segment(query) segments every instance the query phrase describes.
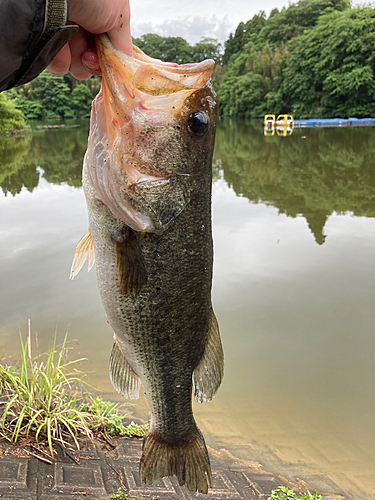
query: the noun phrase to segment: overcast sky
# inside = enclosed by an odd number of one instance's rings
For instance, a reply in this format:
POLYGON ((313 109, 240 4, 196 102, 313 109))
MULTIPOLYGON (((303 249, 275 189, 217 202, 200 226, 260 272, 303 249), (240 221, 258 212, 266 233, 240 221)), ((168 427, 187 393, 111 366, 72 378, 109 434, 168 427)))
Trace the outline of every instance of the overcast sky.
POLYGON ((281 8, 288 5, 288 0, 181 0, 131 0, 132 18, 132 33, 135 38, 147 33, 157 33, 163 36, 181 36, 191 43, 195 43, 205 36, 217 38, 221 42, 225 41, 241 20, 245 22, 261 10, 265 10, 267 16, 274 7, 281 8))

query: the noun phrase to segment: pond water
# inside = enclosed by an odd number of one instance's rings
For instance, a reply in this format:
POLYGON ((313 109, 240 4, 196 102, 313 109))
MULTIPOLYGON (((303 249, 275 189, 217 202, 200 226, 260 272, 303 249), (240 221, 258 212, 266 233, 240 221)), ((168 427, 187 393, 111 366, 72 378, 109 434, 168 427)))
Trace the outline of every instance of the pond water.
MULTIPOLYGON (((346 494, 356 499, 375 498, 375 129, 295 130, 291 137, 264 137, 261 123, 220 121, 214 160, 213 210, 215 255, 213 302, 220 326, 226 357, 225 379, 216 398, 208 405, 194 405, 196 417, 209 445, 216 448, 225 447, 240 458, 262 462, 265 469, 292 478, 300 477, 324 491, 346 494)), ((60 341, 68 329, 70 339, 77 339, 75 354, 89 358, 81 367, 88 373, 87 379, 110 399, 119 400, 108 379, 108 361, 112 343, 112 334, 99 299, 94 272, 83 272, 72 282, 68 280, 75 245, 87 229, 86 207, 81 186, 82 158, 86 147, 88 124, 84 123, 79 129, 36 130, 27 138, 0 138, 0 348, 3 358, 12 359, 19 350, 19 332, 26 333, 28 317, 41 352, 47 349, 56 331, 60 341)), ((147 407, 143 396, 133 411, 147 419, 147 407)))

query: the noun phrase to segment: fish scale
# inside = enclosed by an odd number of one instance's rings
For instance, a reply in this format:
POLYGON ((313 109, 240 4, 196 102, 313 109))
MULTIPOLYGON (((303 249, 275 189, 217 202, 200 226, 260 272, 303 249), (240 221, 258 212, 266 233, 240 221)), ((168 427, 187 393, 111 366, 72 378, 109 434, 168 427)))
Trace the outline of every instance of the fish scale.
POLYGON ((110 359, 110 376, 115 389, 125 397, 136 399, 142 383, 151 414, 150 430, 145 439, 140 465, 141 478, 144 484, 152 484, 157 478, 176 475, 180 484, 192 491, 207 492, 212 480, 209 458, 203 437, 195 422, 192 409, 192 391, 200 403, 210 401, 220 385, 223 374, 223 355, 218 326, 211 305, 213 250, 211 223, 211 168, 217 113, 216 98, 210 80, 214 66, 212 60, 185 66, 172 65, 150 58, 134 47, 132 59, 113 48, 106 36, 100 36, 97 45, 103 78, 102 90, 94 101, 89 141, 84 163, 83 184, 89 215, 89 230, 77 247, 71 277, 75 276, 83 265, 85 252, 95 257, 98 288, 109 323, 114 331, 115 342, 110 359))

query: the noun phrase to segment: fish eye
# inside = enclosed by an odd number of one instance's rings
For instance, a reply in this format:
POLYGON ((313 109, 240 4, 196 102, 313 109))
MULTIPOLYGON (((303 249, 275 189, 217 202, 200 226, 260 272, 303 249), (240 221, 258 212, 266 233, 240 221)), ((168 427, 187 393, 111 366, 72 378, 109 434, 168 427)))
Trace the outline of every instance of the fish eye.
POLYGON ((199 111, 190 115, 188 122, 188 128, 191 133, 198 136, 203 136, 208 132, 210 124, 210 120, 207 114, 203 111, 199 111))

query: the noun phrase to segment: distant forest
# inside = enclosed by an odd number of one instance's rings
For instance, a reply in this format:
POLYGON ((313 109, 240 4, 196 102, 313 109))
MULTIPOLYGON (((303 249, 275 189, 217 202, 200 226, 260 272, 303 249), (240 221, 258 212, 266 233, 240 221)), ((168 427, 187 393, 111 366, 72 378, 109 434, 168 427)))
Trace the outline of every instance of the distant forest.
MULTIPOLYGON (((302 0, 281 10, 273 9, 268 18, 263 10, 246 22, 241 22, 223 46, 215 39, 205 38, 193 46, 181 37, 164 37, 154 34, 147 34, 135 39, 134 43, 152 57, 179 63, 197 62, 206 58, 214 58, 217 64, 213 80, 220 102, 221 115, 246 118, 259 118, 268 113, 292 113, 295 118, 362 117, 375 116, 375 9, 367 6, 352 8, 349 0, 302 0)), ((36 80, 16 89, 9 91, 0 104, 0 133, 1 129, 1 111, 8 108, 20 110, 27 119, 66 118, 85 116, 89 113, 91 102, 100 87, 100 79, 96 77, 78 83, 71 75, 56 77, 45 71, 36 80)))
POLYGON ((221 61, 219 95, 222 114, 250 118, 260 117, 267 113, 291 113, 295 118, 358 117, 375 116, 375 9, 368 7, 351 8, 349 0, 302 0, 281 10, 274 9, 268 18, 261 12, 246 23, 241 23, 225 43, 225 51, 221 61))

